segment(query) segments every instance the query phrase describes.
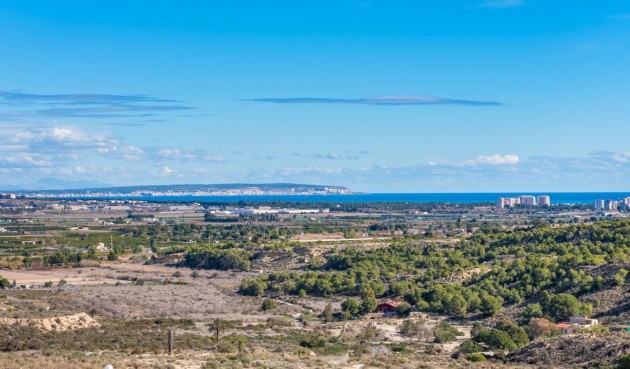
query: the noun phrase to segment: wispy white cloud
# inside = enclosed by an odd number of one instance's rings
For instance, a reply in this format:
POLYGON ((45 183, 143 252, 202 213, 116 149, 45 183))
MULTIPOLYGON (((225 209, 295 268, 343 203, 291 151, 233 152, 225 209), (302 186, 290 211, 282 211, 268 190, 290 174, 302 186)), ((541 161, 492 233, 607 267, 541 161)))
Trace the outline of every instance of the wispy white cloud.
POLYGON ((519 163, 519 159, 518 155, 512 154, 501 155, 499 154, 492 155, 482 155, 475 157, 477 158, 467 160, 461 163, 464 165, 474 166, 481 165, 513 165, 519 163))
POLYGON ((169 112, 195 109, 190 106, 180 104, 176 100, 164 99, 143 95, 74 94, 38 94, 18 92, 0 91, 0 104, 3 108, 0 112, 0 120, 30 120, 30 121, 55 118, 109 119, 124 118, 132 118, 159 117, 169 112))
POLYGON ((163 160, 172 160, 186 162, 211 163, 219 164, 228 162, 223 156, 213 154, 203 150, 198 150, 192 151, 173 148, 161 148, 154 151, 152 155, 154 159, 163 160))
POLYGON ((430 105, 457 105, 480 106, 499 106, 504 104, 494 101, 469 100, 461 99, 454 99, 430 96, 384 96, 382 97, 354 98, 327 98, 305 97, 271 98, 265 98, 245 99, 244 101, 267 103, 286 104, 350 104, 369 105, 392 106, 430 105))

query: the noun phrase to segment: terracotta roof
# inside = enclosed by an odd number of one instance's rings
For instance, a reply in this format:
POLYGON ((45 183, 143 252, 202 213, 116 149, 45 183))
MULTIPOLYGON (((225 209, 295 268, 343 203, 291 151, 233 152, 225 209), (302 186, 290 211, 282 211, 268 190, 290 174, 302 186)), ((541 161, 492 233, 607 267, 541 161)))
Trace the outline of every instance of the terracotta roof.
POLYGON ((556 326, 559 328, 563 329, 566 328, 573 328, 574 326, 573 324, 569 323, 558 323, 556 326))
POLYGON ((395 307, 399 305, 399 302, 391 300, 387 300, 378 305, 389 305, 393 307, 395 307))

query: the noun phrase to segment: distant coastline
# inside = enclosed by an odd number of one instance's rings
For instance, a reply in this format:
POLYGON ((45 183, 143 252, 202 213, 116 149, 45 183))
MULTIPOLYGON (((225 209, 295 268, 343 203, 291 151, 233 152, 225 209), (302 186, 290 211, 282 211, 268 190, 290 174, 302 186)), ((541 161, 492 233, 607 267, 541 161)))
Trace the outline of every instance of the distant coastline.
POLYGON ((340 186, 282 183, 250 184, 235 183, 231 184, 190 184, 168 185, 156 185, 113 187, 51 190, 21 190, 14 193, 31 198, 115 198, 123 197, 128 198, 153 197, 180 197, 231 196, 272 196, 295 195, 317 195, 350 194, 356 193, 346 187, 340 186))
MULTIPOLYGON (((498 197, 509 197, 523 195, 537 195, 544 194, 550 196, 552 205, 563 204, 592 204, 598 199, 620 199, 630 196, 630 192, 579 192, 511 193, 507 192, 485 193, 353 193, 326 193, 274 194, 241 194, 219 195, 141 196, 75 196, 67 198, 69 200, 78 200, 101 199, 167 202, 202 202, 235 203, 240 201, 253 202, 291 202, 324 203, 428 203, 477 204, 483 204, 494 205, 498 197)), ((45 198, 67 199, 60 196, 46 196, 45 198)))

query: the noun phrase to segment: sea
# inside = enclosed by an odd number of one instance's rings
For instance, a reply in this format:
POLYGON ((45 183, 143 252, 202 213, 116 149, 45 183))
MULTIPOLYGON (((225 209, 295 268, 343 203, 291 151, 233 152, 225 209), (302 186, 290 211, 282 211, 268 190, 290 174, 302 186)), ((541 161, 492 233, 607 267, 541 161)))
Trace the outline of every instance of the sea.
POLYGON ((277 201, 311 203, 369 203, 373 202, 390 203, 442 203, 463 204, 486 203, 495 203, 499 197, 517 197, 523 195, 549 195, 552 204, 592 204, 598 199, 620 200, 630 196, 630 192, 569 192, 547 193, 376 193, 313 195, 247 195, 241 196, 237 195, 229 196, 147 196, 123 198, 125 197, 107 198, 115 199, 142 200, 168 202, 205 202, 236 203, 240 201, 253 202, 268 202, 277 201))

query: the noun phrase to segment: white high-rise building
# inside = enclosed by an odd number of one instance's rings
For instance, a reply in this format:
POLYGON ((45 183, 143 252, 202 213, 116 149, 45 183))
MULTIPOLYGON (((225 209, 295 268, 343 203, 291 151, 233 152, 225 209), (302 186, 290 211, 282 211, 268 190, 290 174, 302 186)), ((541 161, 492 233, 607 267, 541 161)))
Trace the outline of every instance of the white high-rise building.
POLYGON ((605 210, 606 201, 602 199, 597 199, 595 202, 595 210, 605 210))
POLYGON ((617 210, 618 206, 618 201, 610 200, 606 200, 606 203, 605 210, 617 210))
POLYGON ((522 195, 524 196, 520 196, 520 203, 524 205, 528 205, 532 206, 537 205, 536 198, 537 197, 526 195, 522 195))
POLYGON ((550 196, 544 195, 537 197, 537 205, 540 206, 550 206, 551 204, 550 200, 550 196))
POLYGON ((496 204, 497 208, 513 207, 520 204, 532 206, 542 206, 546 205, 551 206, 550 197, 546 195, 542 195, 537 197, 529 195, 521 195, 523 196, 509 198, 499 197, 496 204))

